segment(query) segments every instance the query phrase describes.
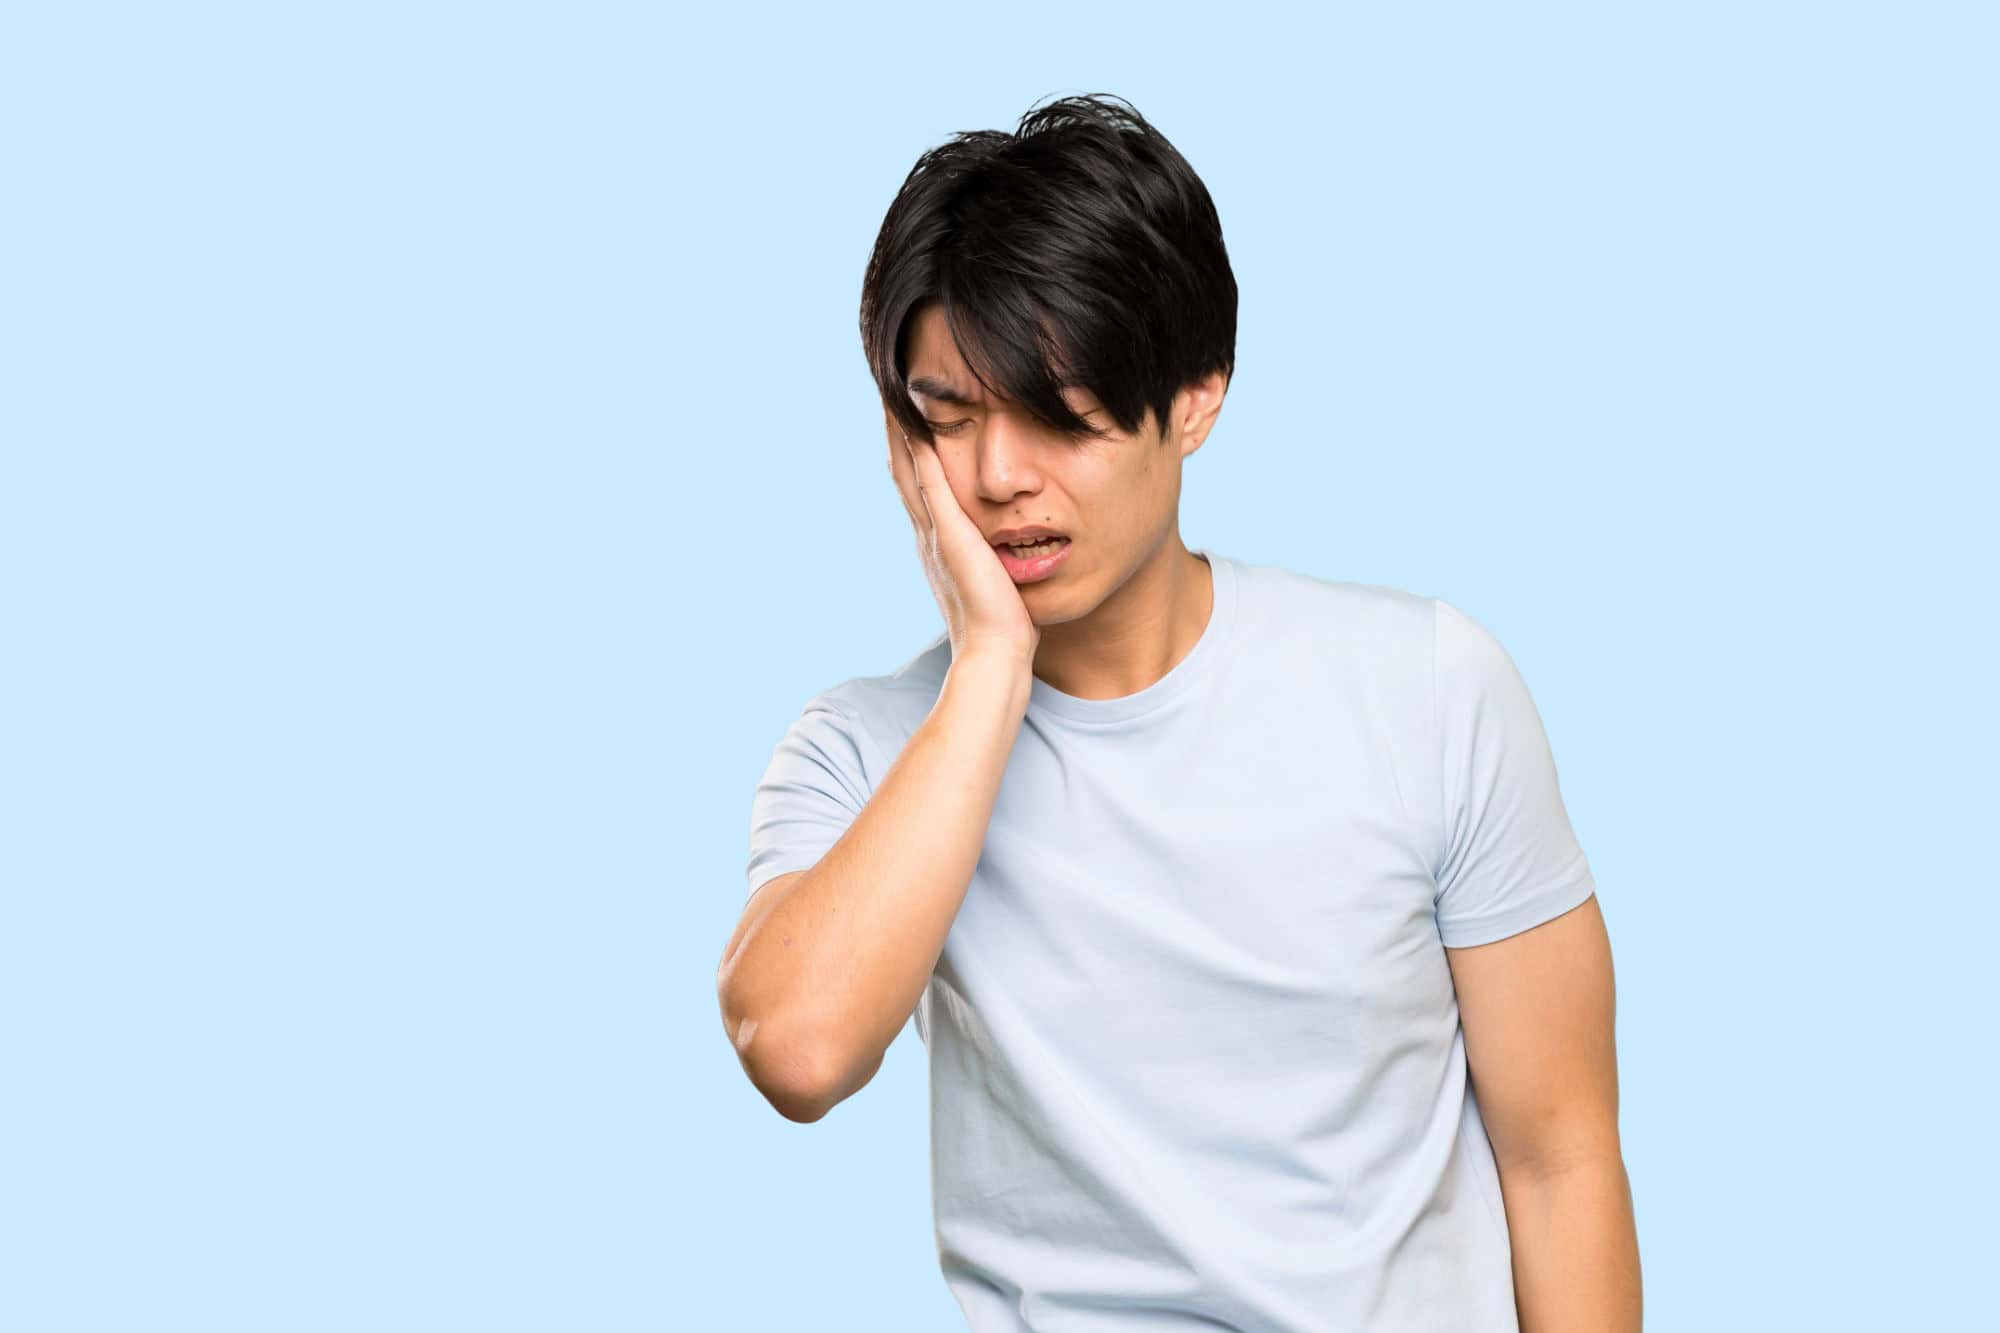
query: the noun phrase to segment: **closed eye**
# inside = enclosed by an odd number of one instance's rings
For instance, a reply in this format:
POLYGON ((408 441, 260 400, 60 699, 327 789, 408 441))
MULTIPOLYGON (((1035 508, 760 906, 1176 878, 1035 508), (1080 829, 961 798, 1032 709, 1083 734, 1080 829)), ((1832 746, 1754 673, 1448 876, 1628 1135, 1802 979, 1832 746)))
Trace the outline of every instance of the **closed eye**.
MULTIPOLYGON (((942 424, 926 419, 926 423, 935 434, 943 436, 954 436, 961 433, 973 423, 969 419, 949 424, 942 424)), ((1099 410, 1095 409, 1082 415, 1087 422, 1091 417, 1098 415, 1099 410)))

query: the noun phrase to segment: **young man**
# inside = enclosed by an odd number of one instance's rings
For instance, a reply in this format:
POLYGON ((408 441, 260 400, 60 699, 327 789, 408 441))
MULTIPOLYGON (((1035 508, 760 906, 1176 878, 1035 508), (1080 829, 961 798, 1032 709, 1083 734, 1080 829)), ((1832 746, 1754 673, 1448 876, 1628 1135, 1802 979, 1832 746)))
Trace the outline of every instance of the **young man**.
POLYGON ((1640 1305, 1637 1243, 1618 1134, 1611 961, 1589 867, 1567 818, 1539 714, 1507 653, 1483 626, 1438 597, 1310 576, 1183 546, 1176 519, 1183 463, 1214 427, 1233 368, 1237 292, 1210 195, 1177 151, 1129 106, 1091 96, 1031 110, 1014 133, 965 134, 921 157, 887 214, 864 279, 861 334, 884 401, 888 462, 947 631, 891 674, 854 678, 813 697, 777 747, 753 801, 747 907, 717 974, 724 1022, 749 1077, 784 1116, 812 1122, 865 1085, 910 1017, 930 1053, 934 1222, 944 1276, 974 1330, 1637 1331, 1640 1305))

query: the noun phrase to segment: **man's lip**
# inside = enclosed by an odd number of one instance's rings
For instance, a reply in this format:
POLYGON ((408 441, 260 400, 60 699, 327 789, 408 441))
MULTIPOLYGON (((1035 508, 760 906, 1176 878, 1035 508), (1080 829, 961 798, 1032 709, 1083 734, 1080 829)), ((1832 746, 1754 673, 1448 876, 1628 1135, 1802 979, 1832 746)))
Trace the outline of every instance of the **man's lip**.
POLYGON ((992 536, 989 541, 994 545, 1001 545, 1017 542, 1046 540, 1056 538, 1068 539, 1068 534, 1044 528, 1007 529, 992 536))

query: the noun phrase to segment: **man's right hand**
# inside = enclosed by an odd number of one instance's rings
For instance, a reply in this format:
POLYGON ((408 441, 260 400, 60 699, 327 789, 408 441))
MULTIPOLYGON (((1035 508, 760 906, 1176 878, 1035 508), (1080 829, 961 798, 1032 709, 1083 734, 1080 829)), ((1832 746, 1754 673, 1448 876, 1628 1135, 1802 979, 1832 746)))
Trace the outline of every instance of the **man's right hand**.
POLYGON ((989 651, 1031 667, 1040 636, 1016 584, 978 526, 957 502, 933 443, 909 438, 885 406, 890 472, 912 523, 925 573, 948 628, 955 662, 989 651))

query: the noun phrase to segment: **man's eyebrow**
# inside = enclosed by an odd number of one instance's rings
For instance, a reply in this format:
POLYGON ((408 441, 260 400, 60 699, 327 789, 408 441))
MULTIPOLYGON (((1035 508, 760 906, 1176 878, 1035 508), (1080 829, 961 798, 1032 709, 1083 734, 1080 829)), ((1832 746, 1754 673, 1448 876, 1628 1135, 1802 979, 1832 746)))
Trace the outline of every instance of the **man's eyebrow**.
POLYGON ((909 379, 908 386, 910 391, 942 403, 967 407, 978 406, 978 401, 962 393, 947 381, 927 376, 922 376, 909 379))
MULTIPOLYGON (((935 377, 919 376, 908 380, 908 390, 938 402, 957 406, 972 407, 979 406, 981 402, 964 394, 947 381, 935 377)), ((1088 391, 1080 382, 1066 382, 1058 386, 1066 391, 1075 390, 1088 391)))

